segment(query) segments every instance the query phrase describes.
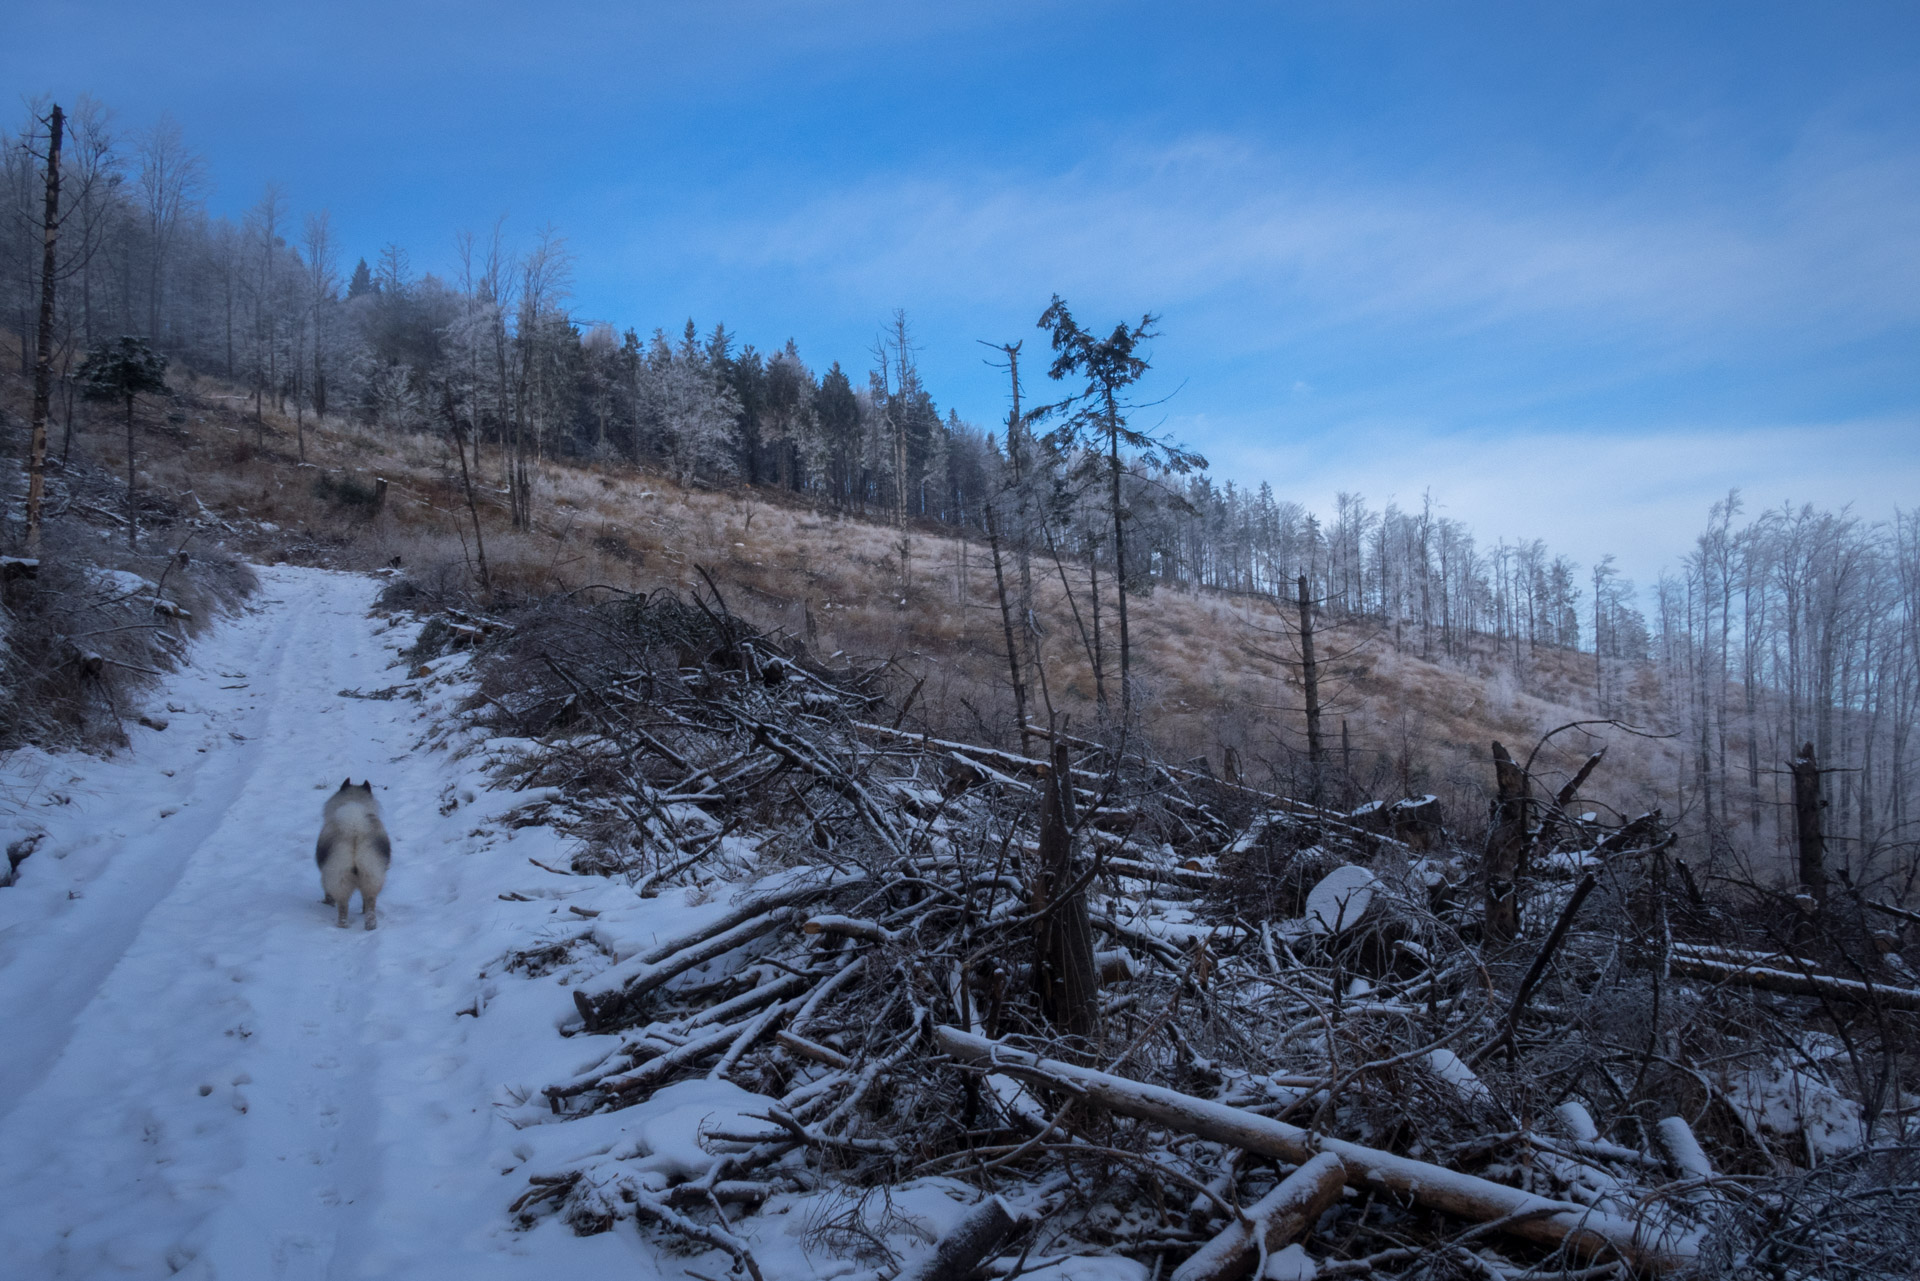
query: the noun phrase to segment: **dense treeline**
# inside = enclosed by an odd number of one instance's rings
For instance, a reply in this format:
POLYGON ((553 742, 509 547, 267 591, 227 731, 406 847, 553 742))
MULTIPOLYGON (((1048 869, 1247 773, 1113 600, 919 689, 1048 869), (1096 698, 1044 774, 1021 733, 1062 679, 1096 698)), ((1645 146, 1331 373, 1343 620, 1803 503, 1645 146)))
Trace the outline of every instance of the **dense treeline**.
MULTIPOLYGON (((1370 621, 1395 648, 1436 661, 1503 659, 1524 675, 1541 649, 1591 654, 1595 712, 1659 720, 1686 743, 1688 816, 1717 838, 1785 839, 1783 767, 1803 742, 1831 767, 1832 828, 1861 853, 1907 848, 1920 677, 1920 527, 1905 518, 1881 527, 1840 512, 1772 510, 1736 529, 1737 497, 1720 506, 1680 573, 1657 584, 1651 621, 1608 556, 1586 571, 1536 540, 1487 546, 1425 499, 1415 511, 1343 494, 1327 520, 1261 486, 1216 483, 1201 460, 1126 426, 1125 385, 1144 372, 1151 318, 1106 340, 1078 329, 1058 299, 1046 319, 1056 359, 1040 378, 1017 342, 1003 345, 1012 412, 988 430, 941 409, 921 377, 908 318, 896 312, 862 361, 811 366, 791 341, 764 352, 719 325, 642 331, 580 322, 568 306, 572 263, 561 238, 545 231, 515 253, 502 231, 459 237, 452 274, 415 274, 397 245, 348 267, 324 212, 297 219, 273 186, 236 221, 209 213, 207 168, 169 121, 120 137, 102 106, 83 101, 68 115, 55 317, 56 416, 73 417, 76 373, 87 352, 124 333, 145 338, 181 371, 217 376, 245 388, 253 409, 349 419, 379 431, 451 433, 510 496, 516 524, 534 520, 539 459, 660 467, 687 484, 748 483, 903 526, 946 526, 993 543, 1007 583, 1009 640, 1018 654, 1034 576, 1072 567, 1087 612, 1079 621, 1097 683, 1124 668, 1125 597, 1170 584, 1292 600, 1301 587, 1323 616, 1370 621), (1117 384, 1096 376, 1102 351, 1134 363, 1117 384)), ((1 140, 0 311, 33 351, 40 291, 43 112, 1 140)))

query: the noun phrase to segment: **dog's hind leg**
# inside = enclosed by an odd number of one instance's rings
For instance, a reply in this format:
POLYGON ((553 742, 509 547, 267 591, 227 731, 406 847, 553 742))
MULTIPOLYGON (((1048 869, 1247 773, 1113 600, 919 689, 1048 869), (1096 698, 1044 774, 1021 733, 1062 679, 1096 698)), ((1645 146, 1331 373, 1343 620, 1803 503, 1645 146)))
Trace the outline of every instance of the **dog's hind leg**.
POLYGON ((337 910, 336 924, 340 928, 347 928, 350 904, 359 879, 356 870, 352 865, 350 851, 334 850, 321 867, 321 878, 326 903, 337 910))
POLYGON ((377 892, 369 887, 363 881, 361 891, 364 929, 371 930, 377 928, 376 903, 377 899, 377 892))
POLYGON ((337 927, 344 929, 348 927, 350 906, 356 886, 357 878, 351 868, 348 868, 327 886, 330 898, 337 908, 337 927))

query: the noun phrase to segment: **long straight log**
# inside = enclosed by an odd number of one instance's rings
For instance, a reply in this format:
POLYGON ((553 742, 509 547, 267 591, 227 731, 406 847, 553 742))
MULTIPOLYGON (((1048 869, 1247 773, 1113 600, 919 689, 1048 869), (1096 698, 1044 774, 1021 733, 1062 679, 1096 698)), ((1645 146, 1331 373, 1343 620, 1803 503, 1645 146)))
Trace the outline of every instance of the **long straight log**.
POLYGON ((1920 1012, 1920 989, 1888 986, 1798 969, 1799 962, 1791 956, 1748 952, 1735 949, 1676 944, 1668 956, 1671 970, 1686 977, 1731 983, 1798 996, 1820 996, 1853 1003, 1920 1012))
POLYGON ((1189 888, 1210 889, 1222 886, 1225 878, 1214 872, 1175 865, 1164 866, 1109 856, 1102 859, 1101 865, 1103 873, 1120 877, 1178 884, 1189 888))
POLYGON ((1325 1151, 1298 1168, 1245 1213, 1244 1221, 1233 1222, 1175 1270, 1170 1281, 1239 1281, 1252 1275, 1264 1251, 1270 1255, 1306 1232, 1339 1197, 1348 1176, 1340 1157, 1325 1151))
POLYGON ((943 1025, 935 1029, 936 1045, 952 1058, 1075 1091, 1119 1114, 1158 1123, 1205 1139, 1302 1165, 1324 1151, 1341 1158, 1350 1181, 1480 1223, 1501 1220, 1505 1231, 1530 1240, 1590 1254, 1615 1253, 1635 1267, 1652 1272, 1670 1271, 1698 1253, 1698 1238, 1644 1227, 1636 1221, 1569 1202, 1551 1200, 1499 1183, 1309 1131, 1233 1107, 1056 1060, 1046 1059, 943 1025))

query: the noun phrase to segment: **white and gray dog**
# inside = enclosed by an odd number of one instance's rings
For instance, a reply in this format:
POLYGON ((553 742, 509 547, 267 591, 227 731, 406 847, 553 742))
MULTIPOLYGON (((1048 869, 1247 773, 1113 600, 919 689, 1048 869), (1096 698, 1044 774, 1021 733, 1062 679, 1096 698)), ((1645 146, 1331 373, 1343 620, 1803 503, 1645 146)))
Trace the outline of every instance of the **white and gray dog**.
POLYGON ((357 888, 362 898, 364 928, 371 930, 377 927, 376 905, 391 859, 391 844, 369 781, 354 786, 348 778, 324 806, 322 826, 315 853, 327 905, 338 905, 338 927, 347 928, 350 898, 357 888))

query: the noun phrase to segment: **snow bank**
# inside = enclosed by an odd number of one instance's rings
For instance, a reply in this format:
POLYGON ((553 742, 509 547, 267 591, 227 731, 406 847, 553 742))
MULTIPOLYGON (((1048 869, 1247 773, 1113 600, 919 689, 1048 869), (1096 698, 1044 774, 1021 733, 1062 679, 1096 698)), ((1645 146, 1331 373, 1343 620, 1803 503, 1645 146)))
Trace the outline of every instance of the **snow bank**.
POLYGON ((1777 1061, 1767 1066, 1733 1075, 1726 1085, 1730 1102, 1754 1128, 1782 1137, 1802 1136, 1810 1153, 1819 1159, 1858 1150, 1867 1140, 1863 1108, 1808 1072, 1777 1061))
POLYGON ((711 1170, 715 1157, 706 1147, 706 1136, 713 1134, 757 1135, 775 1132, 766 1120, 754 1119, 779 1105, 777 1100, 748 1091, 728 1081, 700 1079, 684 1081, 661 1088, 639 1105, 614 1115, 628 1118, 632 1131, 632 1145, 612 1155, 651 1176, 648 1183, 657 1189, 703 1177, 711 1170))

